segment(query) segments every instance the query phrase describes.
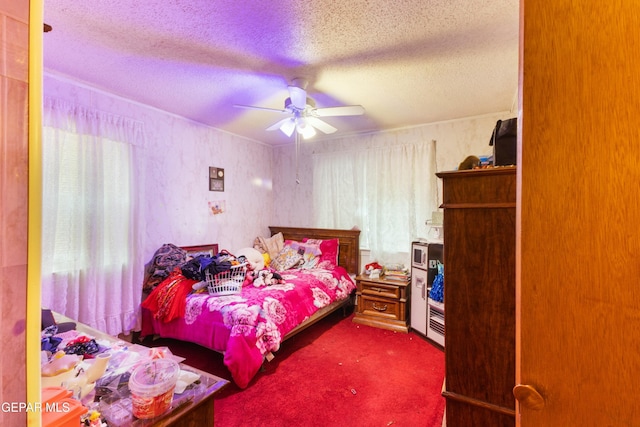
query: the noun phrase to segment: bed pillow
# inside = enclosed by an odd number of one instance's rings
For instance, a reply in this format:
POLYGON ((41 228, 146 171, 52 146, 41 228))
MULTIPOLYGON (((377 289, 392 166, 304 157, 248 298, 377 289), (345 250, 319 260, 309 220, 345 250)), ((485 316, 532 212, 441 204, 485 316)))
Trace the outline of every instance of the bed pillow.
POLYGON ((302 242, 290 240, 285 240, 285 247, 288 246, 292 248, 298 252, 303 257, 302 262, 296 267, 302 269, 312 269, 316 267, 320 261, 320 258, 322 253, 320 249, 320 244, 311 242, 302 242))
POLYGON ((284 240, 282 232, 280 232, 270 237, 257 237, 254 242, 254 248, 258 250, 262 253, 268 253, 272 260, 277 257, 282 250, 284 246, 284 240))
POLYGON ((321 253, 317 268, 331 269, 335 268, 338 264, 339 244, 339 238, 322 240, 318 239, 307 239, 305 238, 302 242, 314 244, 318 244, 320 248, 321 253))
POLYGON ((271 260, 270 267, 277 271, 284 271, 292 268, 296 268, 304 262, 303 255, 299 253, 297 249, 287 245, 285 245, 282 250, 278 253, 276 257, 271 260))

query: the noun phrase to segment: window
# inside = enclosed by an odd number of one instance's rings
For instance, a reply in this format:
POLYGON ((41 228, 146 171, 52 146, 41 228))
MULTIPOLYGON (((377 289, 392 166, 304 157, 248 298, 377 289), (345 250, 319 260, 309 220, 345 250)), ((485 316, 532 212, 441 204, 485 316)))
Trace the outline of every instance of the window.
POLYGON ((425 221, 437 207, 437 183, 435 175, 435 142, 403 144, 393 140, 370 149, 316 153, 313 159, 314 207, 315 223, 317 227, 340 228, 359 227, 361 231, 360 242, 361 248, 370 250, 372 258, 393 262, 408 263, 411 241, 426 234, 425 221))
POLYGON ((144 137, 141 124, 132 120, 49 99, 44 104, 43 156, 42 301, 43 307, 51 309, 110 334, 130 331, 138 325, 138 308, 141 295, 141 267, 143 263, 139 256, 136 179, 133 166, 144 137))

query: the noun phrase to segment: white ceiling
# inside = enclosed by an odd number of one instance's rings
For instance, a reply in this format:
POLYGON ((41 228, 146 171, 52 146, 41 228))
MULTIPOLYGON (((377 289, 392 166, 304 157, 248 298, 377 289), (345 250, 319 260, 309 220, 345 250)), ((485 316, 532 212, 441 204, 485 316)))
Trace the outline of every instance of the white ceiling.
POLYGON ((287 86, 294 77, 308 78, 307 91, 319 108, 359 104, 367 110, 363 116, 323 118, 339 130, 333 136, 384 130, 511 110, 514 106, 518 82, 519 0, 182 0, 45 0, 44 21, 54 29, 44 35, 44 71, 66 75, 107 91, 239 135, 270 144, 284 144, 292 141, 279 131, 268 132, 264 129, 284 117, 276 112, 233 108, 234 103, 281 109, 288 95, 287 86))

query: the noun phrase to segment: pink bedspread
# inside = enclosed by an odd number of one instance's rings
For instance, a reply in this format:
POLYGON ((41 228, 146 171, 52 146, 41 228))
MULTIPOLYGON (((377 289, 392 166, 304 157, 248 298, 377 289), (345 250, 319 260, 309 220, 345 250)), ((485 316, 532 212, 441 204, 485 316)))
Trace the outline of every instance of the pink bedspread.
POLYGON ((142 336, 157 335, 191 342, 224 353, 224 361, 237 385, 242 388, 246 388, 259 369, 267 353, 277 351, 284 336, 317 311, 335 301, 347 298, 357 287, 344 268, 338 267, 334 270, 288 270, 280 273, 286 283, 261 287, 244 285, 241 294, 215 297, 205 292, 192 294, 187 297, 185 316, 166 323, 155 319, 149 310, 143 310, 142 336))

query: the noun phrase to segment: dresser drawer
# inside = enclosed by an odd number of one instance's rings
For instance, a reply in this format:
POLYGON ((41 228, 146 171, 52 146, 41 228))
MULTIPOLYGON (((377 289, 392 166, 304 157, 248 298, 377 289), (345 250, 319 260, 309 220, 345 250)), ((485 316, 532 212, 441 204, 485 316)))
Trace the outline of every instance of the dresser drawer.
POLYGON ((396 299, 396 300, 400 298, 400 290, 399 286, 396 286, 379 283, 360 281, 362 295, 367 295, 380 297, 385 298, 396 299))
POLYGON ((392 319, 399 320, 404 320, 402 315, 401 304, 399 301, 373 297, 364 294, 360 296, 360 300, 358 305, 359 313, 370 316, 392 319))

